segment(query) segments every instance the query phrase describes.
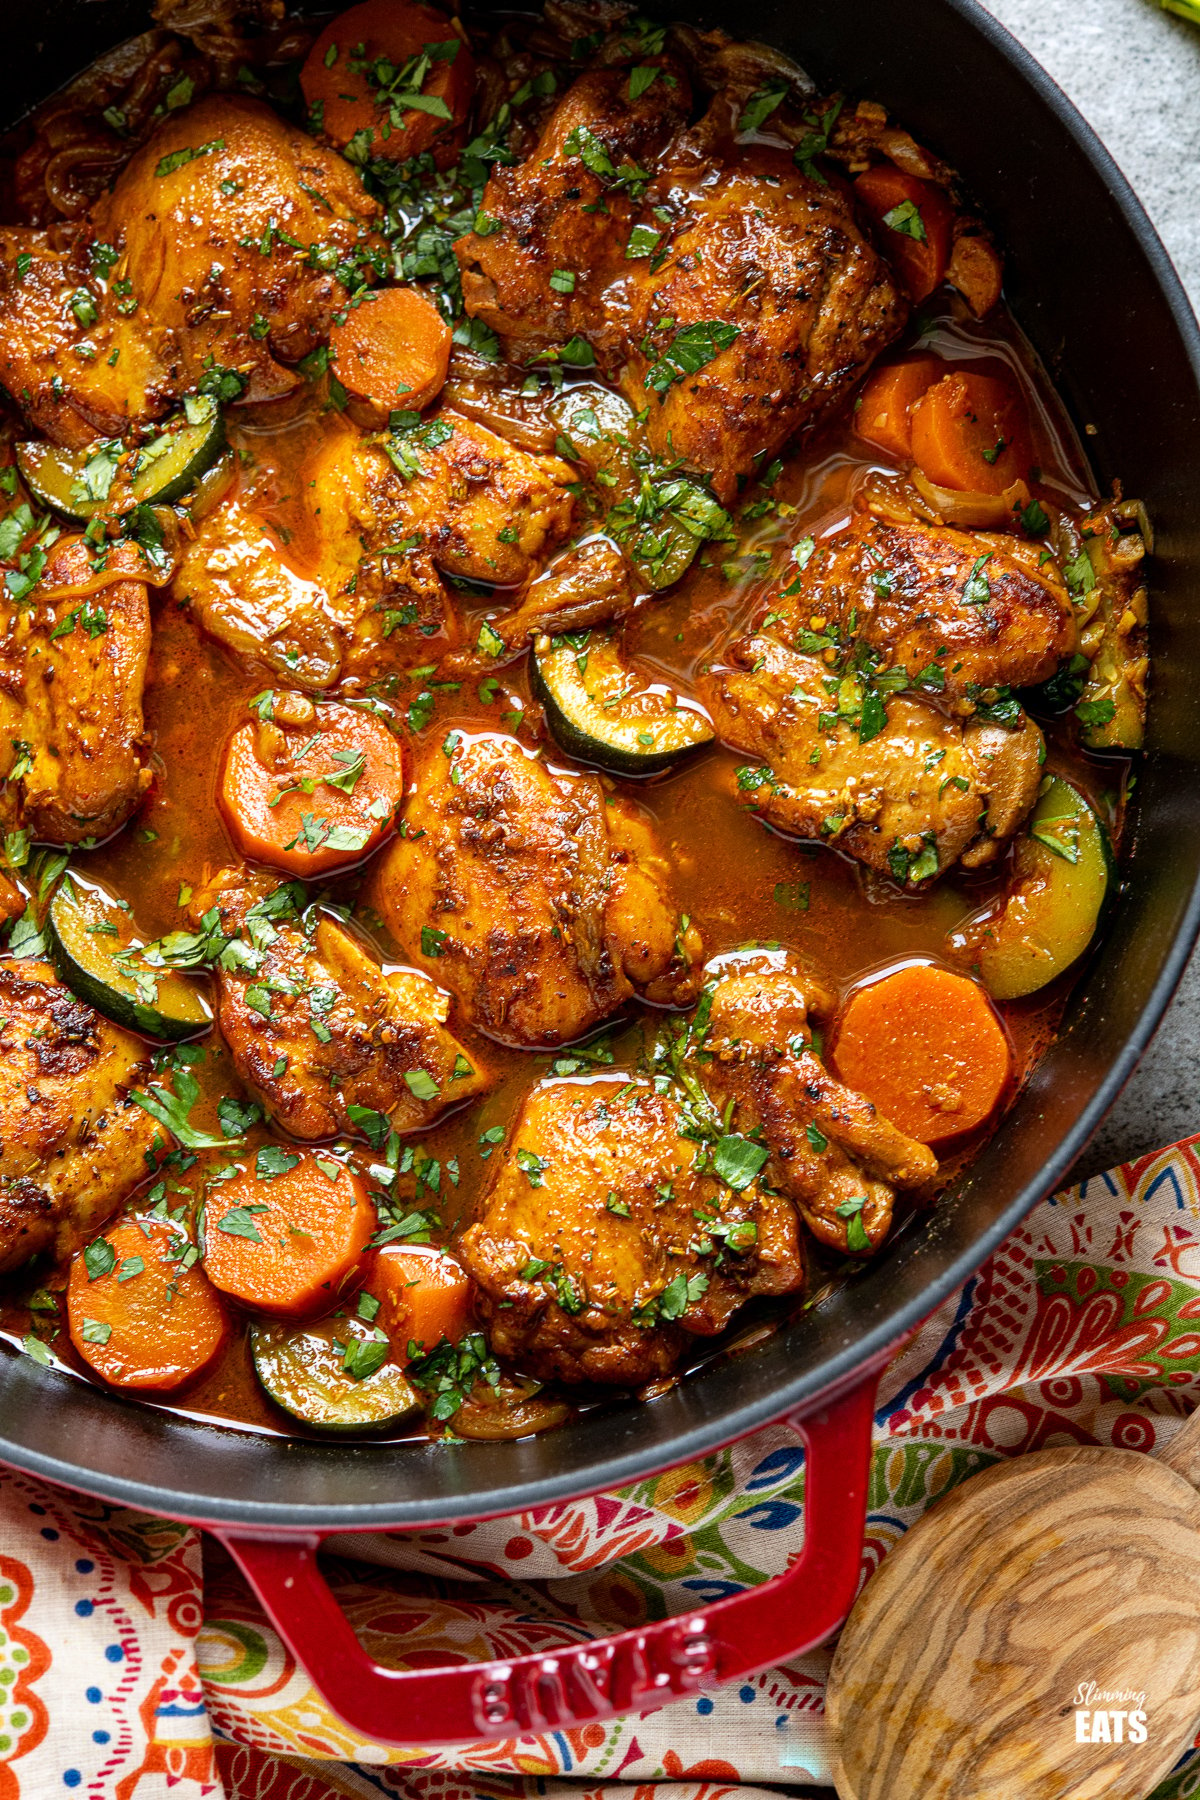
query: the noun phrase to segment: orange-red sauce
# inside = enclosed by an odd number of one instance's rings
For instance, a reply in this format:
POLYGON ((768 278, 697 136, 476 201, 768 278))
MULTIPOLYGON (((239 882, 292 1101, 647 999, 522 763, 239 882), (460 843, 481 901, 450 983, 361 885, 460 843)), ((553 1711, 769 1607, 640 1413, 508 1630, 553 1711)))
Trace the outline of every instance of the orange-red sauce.
MULTIPOLYGON (((799 845, 772 832, 735 802, 735 755, 717 747, 675 773, 646 783, 617 783, 652 814, 675 870, 681 908, 701 930, 709 957, 753 941, 777 942, 795 951, 837 991, 900 959, 943 955, 947 933, 1005 884, 1005 866, 974 875, 956 869, 929 893, 905 894, 830 847, 799 845)), ((181 895, 237 856, 215 800, 220 761, 227 735, 247 718, 246 703, 267 681, 201 634, 169 591, 155 596, 154 642, 146 698, 146 723, 155 743, 156 781, 142 810, 112 842, 74 858, 79 871, 99 875, 128 898, 147 937, 184 926, 181 895)), ((753 553, 783 551, 803 535, 836 528, 871 469, 887 467, 854 436, 851 414, 805 439, 770 489, 749 488, 734 514, 767 498, 771 508, 743 527, 739 547, 709 544, 679 587, 644 607, 627 630, 628 650, 682 694, 695 696, 698 672, 730 626, 747 620, 770 586, 753 553)), ((1029 406, 1043 498, 1080 509, 1093 497, 1080 447, 1020 332, 1002 308, 980 325, 948 294, 927 304, 899 350, 921 345, 952 361, 1000 361, 1017 380, 1029 406)), ((550 1066, 551 1056, 487 1045, 486 1060, 500 1078, 487 1098, 449 1117, 420 1139, 420 1153, 459 1166, 459 1184, 442 1181, 440 1202, 424 1193, 418 1204, 439 1206, 446 1241, 473 1216, 489 1166, 479 1156, 480 1133, 507 1122, 526 1087, 550 1066)), ((211 1374, 178 1403, 189 1412, 279 1431, 286 1424, 257 1389, 243 1330, 211 1374)), ((520 663, 501 671, 499 693, 486 705, 472 680, 453 693, 442 690, 424 736, 443 736, 451 724, 501 729, 500 714, 521 708, 523 742, 545 742, 520 663)), ((1048 768, 1066 770, 1096 803, 1115 835, 1119 832, 1125 763, 1081 754, 1065 726, 1049 723, 1048 768)), ((1062 981, 1029 1000, 1001 1007, 1020 1082, 1053 1034, 1065 994, 1062 981)), ((228 423, 235 451, 270 433, 286 474, 310 451, 322 417, 316 409, 274 427, 269 413, 228 423)), ((299 572, 312 527, 299 484, 284 480, 266 517, 299 572)), ((209 1124, 217 1095, 239 1091, 227 1056, 214 1036, 198 1074, 210 1103, 196 1109, 195 1122, 209 1124)), ((351 903, 385 959, 402 960, 361 896, 369 885, 370 867, 332 885, 337 899, 351 903)), ((0 1315, 0 1332, 19 1341, 31 1323, 19 1296, 64 1278, 40 1268, 20 1278, 0 1315)), ((613 1039, 617 1067, 653 1028, 653 1014, 640 1007, 613 1039)), ((62 1326, 49 1347, 65 1365, 84 1373, 62 1326)), ((174 1183, 199 1195, 203 1160, 190 1171, 172 1172, 174 1183)), ((418 689, 401 681, 392 696, 401 711, 418 689)), ((471 1049, 471 1034, 459 1018, 455 1026, 471 1049)), ((970 1150, 944 1165, 951 1176, 970 1150)), ((547 743, 551 763, 569 761, 547 743)))

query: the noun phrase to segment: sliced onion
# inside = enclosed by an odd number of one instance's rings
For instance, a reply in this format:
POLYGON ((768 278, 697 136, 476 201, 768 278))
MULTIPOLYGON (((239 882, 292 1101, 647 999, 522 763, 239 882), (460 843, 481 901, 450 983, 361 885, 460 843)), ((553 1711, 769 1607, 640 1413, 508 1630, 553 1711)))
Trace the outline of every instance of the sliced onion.
POLYGON ((868 476, 862 486, 861 498, 872 514, 894 524, 911 524, 915 521, 936 522, 936 514, 914 489, 910 480, 898 474, 885 474, 875 471, 868 476))
POLYGON ((993 530, 1012 530, 1018 512, 1029 502, 1030 496, 1026 482, 1018 480, 999 495, 949 489, 932 483, 920 469, 914 466, 910 478, 912 485, 940 522, 950 525, 993 530))
POLYGON ((137 573, 127 570, 110 568, 96 574, 86 582, 50 588, 42 587, 38 589, 38 598, 50 602, 84 599, 109 587, 123 583, 138 582, 146 586, 161 587, 167 585, 173 576, 173 570, 168 570, 165 574, 157 573, 146 565, 137 573))
POLYGON ((83 213, 113 174, 127 159, 127 151, 108 137, 85 140, 71 144, 55 153, 46 165, 44 180, 47 196, 57 212, 64 217, 73 218, 83 213), (84 183, 78 179, 82 170, 90 171, 91 181, 84 183))
POLYGON ((467 1439, 489 1441, 511 1440, 558 1427, 570 1416, 571 1404, 562 1398, 552 1398, 541 1393, 535 1384, 521 1385, 507 1381, 478 1398, 473 1394, 452 1417, 448 1425, 453 1434, 467 1439))
POLYGON ((815 82, 793 58, 773 47, 757 41, 722 41, 720 35, 695 30, 687 26, 675 26, 675 42, 701 74, 706 84, 714 88, 726 88, 746 97, 768 88, 784 88, 792 99, 802 102, 817 91, 815 82))
POLYGON ((157 568, 137 549, 125 542, 109 546, 105 569, 91 572, 85 580, 54 585, 43 582, 38 589, 38 599, 50 602, 71 599, 84 599, 108 587, 125 582, 137 582, 150 587, 161 588, 169 584, 175 573, 175 556, 161 568, 157 568))
POLYGON ((449 411, 460 413, 518 447, 529 452, 547 454, 554 449, 555 434, 536 402, 518 400, 515 405, 511 395, 503 398, 485 383, 454 379, 452 375, 442 392, 442 403, 449 411))
POLYGON ((946 165, 941 163, 915 141, 909 133, 897 127, 887 127, 880 132, 877 142, 879 150, 901 171, 922 180, 938 183, 943 182, 947 172, 946 165))
POLYGON ((1121 500, 1115 510, 1115 516, 1122 525, 1135 528, 1142 538, 1147 554, 1153 554, 1154 546, 1153 528, 1144 503, 1139 499, 1121 500))

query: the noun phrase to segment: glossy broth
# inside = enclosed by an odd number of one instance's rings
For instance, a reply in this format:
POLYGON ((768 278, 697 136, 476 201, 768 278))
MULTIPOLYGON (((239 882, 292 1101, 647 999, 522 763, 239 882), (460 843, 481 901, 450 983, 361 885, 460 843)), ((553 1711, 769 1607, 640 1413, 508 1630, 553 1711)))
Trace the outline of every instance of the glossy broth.
MULTIPOLYGON (((975 875, 957 869, 927 894, 906 894, 833 849, 789 842, 736 803, 736 755, 716 746, 664 778, 613 783, 650 813, 675 870, 680 907, 700 929, 709 957, 752 943, 777 943, 794 952, 839 995, 871 973, 906 958, 943 956, 948 932, 1006 884, 1007 861, 975 875)), ((115 839, 72 860, 81 873, 97 875, 128 899, 147 938, 180 928, 189 891, 237 857, 216 804, 219 765, 227 735, 246 720, 246 702, 268 682, 202 635, 169 589, 152 597, 156 623, 144 712, 155 746, 156 780, 141 811, 115 839)), ((853 413, 804 437, 770 487, 749 486, 735 507, 739 545, 708 544, 679 586, 645 605, 626 628, 626 645, 644 669, 694 699, 703 665, 730 630, 746 622, 778 583, 794 542, 841 525, 870 472, 889 469, 853 434, 853 413)), ((1042 498, 1078 510, 1094 498, 1083 455, 1047 378, 1003 306, 979 325, 956 298, 944 295, 925 307, 894 353, 921 346, 953 362, 1003 364, 1024 392, 1033 426, 1042 498)), ((494 1088, 416 1140, 417 1157, 435 1160, 443 1171, 437 1195, 402 1175, 394 1192, 440 1212, 445 1242, 474 1217, 490 1169, 480 1153, 482 1132, 507 1123, 528 1086, 552 1066, 554 1054, 515 1051, 476 1037, 459 1021, 455 1024, 469 1051, 497 1075, 494 1088)), ((313 524, 296 472, 324 428, 314 397, 305 410, 228 415, 234 453, 254 457, 267 441, 281 473, 261 515, 287 561, 304 575, 313 524)), ((572 766, 545 736, 520 662, 498 671, 499 690, 487 704, 475 679, 438 691, 432 717, 415 740, 439 739, 450 729, 503 731, 502 715, 523 714, 518 733, 528 746, 543 745, 551 765, 572 766)), ((254 1381, 244 1330, 210 1374, 184 1397, 183 1411, 265 1430, 285 1429, 254 1381)), ((1082 754, 1065 722, 1046 721, 1049 769, 1065 772, 1089 794, 1118 838, 1128 762, 1082 754)), ((1026 1001, 1001 1006, 1020 1084, 1053 1034, 1065 996, 1062 981, 1026 1001)), ((327 897, 348 908, 385 961, 404 962, 372 910, 370 865, 331 884, 327 897)), ((30 1290, 61 1285, 62 1274, 40 1266, 16 1279, 0 1316, 0 1331, 16 1343, 31 1329, 30 1290)), ((205 1097, 194 1119, 211 1129, 218 1096, 239 1090, 227 1055, 213 1037, 195 1070, 205 1097)), ((651 1008, 634 1008, 611 1038, 617 1068, 640 1051, 656 1022, 651 1008)), ((204 1168, 226 1159, 209 1151, 189 1168, 168 1170, 172 1201, 199 1193, 204 1168)), ((86 1376, 63 1324, 48 1346, 62 1365, 86 1376)), ((380 694, 402 716, 422 684, 401 679, 380 694)), ((969 1144, 943 1165, 947 1180, 971 1153, 969 1144)), ((464 595, 467 618, 496 604, 464 595)), ((359 1144, 353 1153, 365 1169, 372 1154, 359 1144)))

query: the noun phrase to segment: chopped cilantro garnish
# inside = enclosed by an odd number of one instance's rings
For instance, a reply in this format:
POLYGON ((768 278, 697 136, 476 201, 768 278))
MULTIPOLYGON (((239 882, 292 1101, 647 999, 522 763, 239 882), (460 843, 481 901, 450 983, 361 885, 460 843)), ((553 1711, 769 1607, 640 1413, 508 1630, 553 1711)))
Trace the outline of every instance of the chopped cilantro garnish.
POLYGON ((645 377, 645 384, 661 396, 677 381, 700 370, 731 345, 740 334, 739 328, 725 321, 710 320, 698 322, 677 331, 666 348, 651 365, 645 377))

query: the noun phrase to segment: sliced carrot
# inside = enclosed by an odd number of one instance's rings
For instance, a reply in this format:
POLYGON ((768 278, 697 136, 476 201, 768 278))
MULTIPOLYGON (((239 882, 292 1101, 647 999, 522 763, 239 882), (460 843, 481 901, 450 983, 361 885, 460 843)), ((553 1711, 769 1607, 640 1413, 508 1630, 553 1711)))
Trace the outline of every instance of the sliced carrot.
POLYGON ((913 458, 930 481, 945 488, 995 495, 1003 494, 1013 483, 1028 476, 1032 454, 1025 406, 1012 384, 1002 377, 966 371, 953 371, 928 388, 911 408, 913 458))
POLYGON ((924 301, 944 280, 951 249, 954 215, 950 202, 940 188, 905 173, 890 164, 882 162, 856 178, 854 186, 863 207, 884 227, 883 247, 888 258, 897 269, 911 298, 916 302, 924 301))
POLYGON ((329 1310, 349 1282, 377 1221, 364 1183, 340 1161, 325 1154, 269 1144, 239 1168, 238 1175, 210 1189, 205 1211, 204 1266, 212 1284, 246 1305, 279 1316, 298 1318, 329 1310))
POLYGON ((855 990, 837 1022, 831 1054, 839 1079, 866 1096, 889 1121, 919 1141, 933 1146, 973 1130, 993 1114, 1010 1080, 1011 1058, 1008 1040, 994 1007, 982 988, 970 978, 930 964, 911 964, 855 990))
POLYGON ((394 830, 394 816, 404 794, 405 762, 403 746, 378 716, 344 705, 285 695, 283 705, 270 695, 256 702, 262 717, 234 731, 227 744, 219 789, 220 805, 235 845, 244 856, 307 878, 359 862, 394 830))
POLYGON ((329 333, 335 373, 353 402, 358 401, 368 414, 358 423, 383 426, 392 410, 420 411, 428 405, 445 384, 453 337, 434 304, 415 287, 392 287, 367 294, 329 333))
POLYGON ((408 0, 366 0, 337 16, 316 39, 302 69, 301 83, 313 126, 340 147, 364 132, 369 153, 399 162, 430 150, 439 166, 447 166, 460 139, 474 91, 474 63, 469 49, 446 14, 408 0))
POLYGON ((69 1334, 77 1352, 102 1379, 116 1386, 155 1391, 170 1391, 197 1377, 211 1364, 225 1342, 229 1327, 223 1303, 194 1259, 187 1265, 188 1239, 180 1230, 156 1219, 124 1217, 72 1259, 67 1292, 69 1334))
POLYGON ((931 353, 920 353, 875 369, 864 386, 854 416, 854 428, 857 436, 898 460, 909 461, 912 455, 911 407, 946 370, 944 360, 931 353))
POLYGON ((443 1338, 457 1344, 472 1328, 474 1285, 455 1257, 432 1247, 391 1245, 377 1249, 365 1281, 365 1291, 379 1301, 377 1322, 392 1342, 394 1358, 402 1364, 408 1360, 410 1342, 431 1351, 443 1338))

